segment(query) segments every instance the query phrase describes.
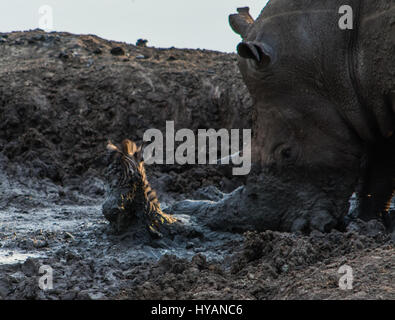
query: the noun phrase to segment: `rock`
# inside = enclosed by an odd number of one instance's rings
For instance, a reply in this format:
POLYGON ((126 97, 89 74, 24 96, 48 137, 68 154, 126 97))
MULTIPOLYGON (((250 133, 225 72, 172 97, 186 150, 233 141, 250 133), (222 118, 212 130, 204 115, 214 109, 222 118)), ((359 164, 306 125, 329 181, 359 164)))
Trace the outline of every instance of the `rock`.
POLYGON ((347 227, 347 231, 352 231, 366 236, 375 238, 376 237, 381 237, 385 235, 386 233, 386 229, 382 222, 377 220, 371 220, 367 222, 364 221, 359 219, 355 219, 350 222, 347 227))
POLYGON ((21 270, 25 275, 29 277, 38 276, 39 274, 39 264, 37 260, 32 258, 28 258, 21 266, 21 270))
POLYGON ((204 187, 199 189, 193 193, 193 199, 199 200, 203 200, 218 201, 224 197, 224 194, 214 186, 207 186, 209 187, 204 187))
POLYGON ((67 292, 61 295, 60 298, 62 300, 74 300, 77 296, 77 292, 73 291, 69 291, 71 292, 67 292))
POLYGON ((12 287, 11 283, 9 279, 7 279, 7 276, 3 275, 1 276, 0 277, 0 299, 6 299, 6 298, 11 292, 12 287))
POLYGON ((48 243, 45 239, 43 240, 37 240, 33 241, 33 246, 36 248, 43 248, 48 247, 48 243))
POLYGON ((84 194, 95 196, 103 196, 105 193, 105 187, 104 182, 96 177, 92 177, 85 180, 82 184, 81 189, 84 194))
POLYGON ((45 41, 49 39, 47 36, 40 34, 42 35, 37 35, 32 37, 33 40, 36 41, 45 41))
POLYGON ((195 244, 192 242, 187 242, 186 247, 186 249, 190 249, 194 248, 195 244))
POLYGON ((78 293, 76 297, 78 300, 92 300, 91 296, 91 292, 90 294, 89 290, 83 290, 79 292, 78 293))
POLYGON ((70 55, 65 52, 61 52, 60 54, 59 52, 58 58, 62 60, 66 60, 69 59, 70 55))
POLYGON ((25 274, 23 272, 19 271, 16 272, 10 275, 10 279, 12 279, 12 282, 17 283, 21 281, 25 278, 25 274))
POLYGON ((125 55, 125 50, 121 47, 115 47, 111 49, 110 53, 113 55, 118 56, 125 55))
POLYGON ((192 263, 196 265, 200 270, 206 268, 207 268, 207 264, 206 257, 202 254, 196 254, 192 259, 192 263))
POLYGON ((91 301, 92 300, 102 300, 106 299, 106 298, 105 294, 101 293, 102 292, 98 292, 96 293, 90 293, 88 294, 91 301))

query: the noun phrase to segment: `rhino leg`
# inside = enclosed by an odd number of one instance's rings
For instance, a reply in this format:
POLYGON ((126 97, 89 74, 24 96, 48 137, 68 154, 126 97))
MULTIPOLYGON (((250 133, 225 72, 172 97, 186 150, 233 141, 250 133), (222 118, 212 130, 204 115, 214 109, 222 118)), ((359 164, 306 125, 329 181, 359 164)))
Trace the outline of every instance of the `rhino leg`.
POLYGON ((382 219, 388 228, 390 223, 389 210, 390 203, 394 193, 395 185, 395 170, 394 166, 395 160, 395 137, 390 138, 378 146, 373 148, 369 153, 366 169, 363 179, 358 191, 359 209, 359 218, 365 220, 378 219, 382 219))

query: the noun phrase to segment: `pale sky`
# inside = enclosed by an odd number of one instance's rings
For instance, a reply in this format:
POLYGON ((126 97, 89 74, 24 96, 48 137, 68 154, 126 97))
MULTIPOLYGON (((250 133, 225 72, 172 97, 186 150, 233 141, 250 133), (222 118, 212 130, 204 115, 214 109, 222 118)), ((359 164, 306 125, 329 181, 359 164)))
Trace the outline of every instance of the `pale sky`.
POLYGON ((162 47, 197 48, 233 52, 240 39, 230 28, 228 24, 228 15, 236 12, 237 7, 249 6, 251 14, 255 19, 266 4, 268 0, 0 0, 0 32, 18 31, 38 28, 43 20, 43 13, 39 14, 39 8, 45 5, 52 7, 52 31, 65 31, 78 34, 95 34, 106 39, 121 41, 134 44, 138 38, 149 39, 148 46, 162 47))

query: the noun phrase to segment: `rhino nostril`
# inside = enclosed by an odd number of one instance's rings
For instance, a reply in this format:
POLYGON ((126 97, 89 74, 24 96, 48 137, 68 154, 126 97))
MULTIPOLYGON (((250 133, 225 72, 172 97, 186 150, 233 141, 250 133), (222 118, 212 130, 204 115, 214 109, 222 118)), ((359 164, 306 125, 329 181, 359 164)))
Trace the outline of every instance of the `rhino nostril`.
POLYGON ((269 64, 271 60, 270 56, 265 52, 263 45, 261 45, 257 43, 245 42, 241 42, 237 47, 237 51, 239 55, 243 58, 247 59, 251 59, 265 66, 269 64))
POLYGON ((248 43, 243 42, 238 45, 237 50, 238 54, 243 58, 248 59, 252 59, 258 62, 260 62, 261 59, 260 56, 257 46, 253 45, 254 44, 248 43))
POLYGON ((242 42, 237 47, 237 52, 239 55, 241 57, 245 59, 253 59, 259 62, 260 60, 258 51, 254 45, 248 43, 242 42))

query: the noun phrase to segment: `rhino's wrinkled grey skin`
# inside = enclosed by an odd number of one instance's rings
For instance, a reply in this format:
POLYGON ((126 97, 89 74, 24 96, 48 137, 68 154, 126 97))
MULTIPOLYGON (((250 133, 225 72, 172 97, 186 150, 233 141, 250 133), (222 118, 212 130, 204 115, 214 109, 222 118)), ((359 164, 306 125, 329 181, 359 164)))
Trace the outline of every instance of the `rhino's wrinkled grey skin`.
MULTIPOLYGON (((277 228, 296 230, 319 229, 325 231, 340 226, 349 207, 348 198, 357 189, 360 203, 359 214, 364 220, 381 216, 388 221, 388 208, 395 186, 395 0, 353 0, 346 3, 342 0, 271 0, 254 22, 246 9, 239 10, 239 14, 230 16, 231 27, 242 36, 242 42, 238 45, 239 65, 241 72, 255 103, 253 123, 253 161, 261 166, 264 176, 279 180, 274 186, 280 193, 266 192, 271 186, 262 180, 259 186, 248 184, 245 192, 250 193, 255 190, 260 200, 267 194, 264 207, 268 204, 276 215, 277 228), (339 26, 339 8, 345 4, 351 5, 354 15, 354 30, 342 30, 339 26)), ((269 214, 263 210, 262 215, 269 214)))

